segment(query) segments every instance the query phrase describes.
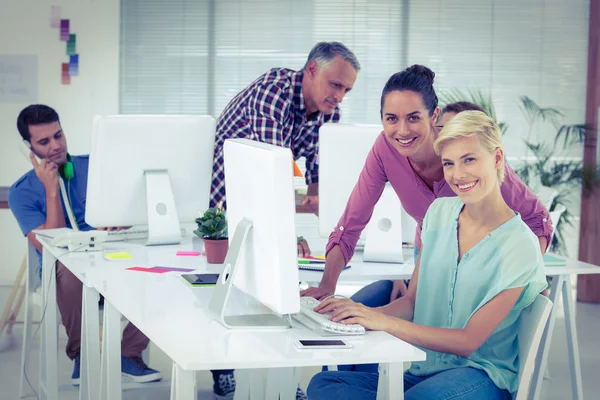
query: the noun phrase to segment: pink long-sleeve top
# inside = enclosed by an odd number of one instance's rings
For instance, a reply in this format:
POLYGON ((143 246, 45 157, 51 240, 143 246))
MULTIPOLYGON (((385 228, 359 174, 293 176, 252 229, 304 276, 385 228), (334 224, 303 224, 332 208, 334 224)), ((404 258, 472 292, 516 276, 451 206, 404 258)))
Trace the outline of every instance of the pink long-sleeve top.
MULTIPOLYGON (((422 223, 428 208, 436 198, 456 196, 445 180, 434 182, 433 191, 426 185, 409 164, 408 159, 400 154, 387 140, 383 132, 378 137, 368 155, 358 181, 352 192, 343 214, 334 230, 330 235, 326 250, 327 254, 335 245, 339 245, 346 263, 352 258, 360 234, 371 218, 374 207, 380 197, 387 182, 389 181, 407 213, 414 218, 418 225, 415 237, 415 245, 420 248, 422 223)), ((510 208, 520 213, 522 219, 538 237, 545 237, 550 245, 552 229, 549 213, 539 200, 509 166, 505 162, 505 178, 500 190, 504 199, 510 208)))

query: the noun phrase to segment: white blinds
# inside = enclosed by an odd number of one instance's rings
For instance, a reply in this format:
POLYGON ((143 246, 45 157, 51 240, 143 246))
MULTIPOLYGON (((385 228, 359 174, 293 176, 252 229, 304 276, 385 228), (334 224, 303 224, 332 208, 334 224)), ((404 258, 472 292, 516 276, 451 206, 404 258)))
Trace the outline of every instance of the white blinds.
POLYGON ((206 114, 208 105, 207 93, 208 67, 208 2, 188 0, 121 0, 120 93, 120 111, 125 114, 140 113, 165 114, 206 114))
MULTIPOLYGON (((409 58, 411 63, 420 63, 430 66, 436 73, 436 89, 469 88, 478 89, 491 94, 499 119, 509 124, 505 142, 508 156, 520 156, 526 154, 522 139, 527 138, 529 127, 519 108, 519 97, 527 95, 542 106, 558 106, 566 113, 568 123, 583 123, 585 110, 589 0, 463 0, 450 2, 439 0, 425 2, 411 1, 410 18, 409 58)), ((552 140, 556 131, 547 127, 540 131, 534 131, 531 138, 535 140, 552 140)), ((573 155, 582 155, 576 148, 573 155)))

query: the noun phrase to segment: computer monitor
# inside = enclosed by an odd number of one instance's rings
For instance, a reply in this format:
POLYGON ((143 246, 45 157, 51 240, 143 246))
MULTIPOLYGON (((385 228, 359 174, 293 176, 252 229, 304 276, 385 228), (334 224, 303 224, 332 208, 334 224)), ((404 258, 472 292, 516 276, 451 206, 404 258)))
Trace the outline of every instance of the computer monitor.
MULTIPOLYGON (((377 138, 382 131, 381 125, 326 123, 320 128, 319 135, 319 233, 321 237, 328 237, 335 228, 346 207, 347 202, 363 168, 368 154, 377 138)), ((388 182, 375 208, 370 221, 360 236, 359 245, 364 244, 363 261, 404 263, 402 252, 402 240, 412 242, 416 231, 416 221, 405 212, 397 195, 388 182)))
POLYGON ((212 298, 209 309, 222 324, 229 328, 287 328, 290 324, 279 316, 300 312, 298 259, 297 254, 297 239, 295 229, 295 199, 293 181, 292 153, 289 149, 246 139, 229 139, 224 142, 224 160, 228 229, 230 237, 230 246, 219 281, 212 298), (258 314, 225 315, 226 306, 233 286, 274 312, 258 314))
POLYGON ((113 115, 94 117, 89 165, 85 220, 89 225, 97 227, 110 227, 148 225, 148 244, 172 244, 181 242, 181 231, 179 222, 193 222, 199 213, 208 207, 211 181, 216 123, 212 116, 135 115, 113 115))

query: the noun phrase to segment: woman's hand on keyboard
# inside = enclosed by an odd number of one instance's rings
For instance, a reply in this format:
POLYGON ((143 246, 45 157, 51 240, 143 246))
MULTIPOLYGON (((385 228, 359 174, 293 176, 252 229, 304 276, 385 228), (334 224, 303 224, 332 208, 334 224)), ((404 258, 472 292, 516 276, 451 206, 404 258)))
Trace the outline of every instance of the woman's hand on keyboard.
POLYGON ((334 322, 345 324, 358 324, 369 330, 380 330, 384 331, 389 327, 390 317, 380 312, 348 299, 331 298, 322 302, 315 309, 316 312, 323 313, 331 312, 330 319, 334 322))
POLYGON ((318 300, 325 298, 334 294, 335 288, 330 288, 327 286, 321 286, 317 287, 310 287, 300 292, 300 296, 305 296, 312 297, 318 300))

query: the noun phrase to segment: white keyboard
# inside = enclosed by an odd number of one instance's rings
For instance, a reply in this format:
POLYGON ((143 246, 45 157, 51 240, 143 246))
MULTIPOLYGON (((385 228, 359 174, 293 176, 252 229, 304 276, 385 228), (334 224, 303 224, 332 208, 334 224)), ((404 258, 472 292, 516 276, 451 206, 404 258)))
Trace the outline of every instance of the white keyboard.
MULTIPOLYGON (((142 227, 133 227, 125 230, 115 231, 108 231, 107 238, 106 236, 105 242, 127 241, 138 240, 144 240, 148 239, 148 227, 144 226, 142 227)), ((185 228, 180 230, 183 237, 186 232, 185 228)))
POLYGON ((317 313, 313 309, 320 304, 320 301, 310 297, 300 297, 300 313, 291 315, 294 319, 314 331, 323 335, 360 335, 365 334, 365 329, 363 326, 356 324, 349 324, 349 325, 333 322, 329 319, 330 313, 323 314, 317 313))
POLYGON ((108 231, 106 236, 105 242, 125 241, 134 240, 143 240, 148 238, 148 227, 142 227, 138 228, 134 227, 129 229, 117 231, 108 231))

